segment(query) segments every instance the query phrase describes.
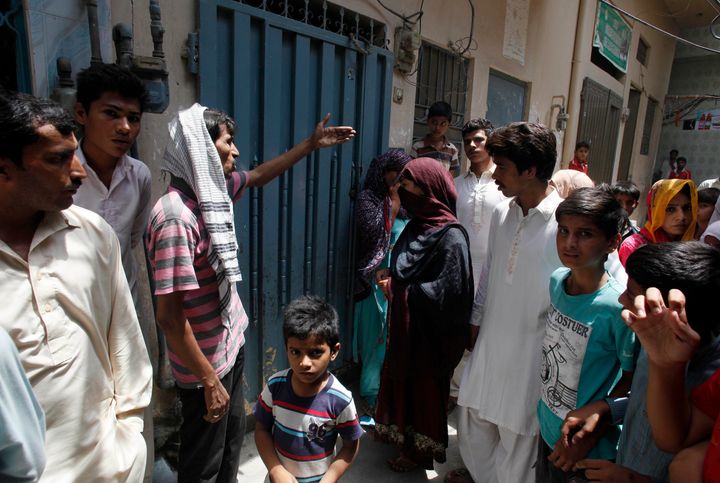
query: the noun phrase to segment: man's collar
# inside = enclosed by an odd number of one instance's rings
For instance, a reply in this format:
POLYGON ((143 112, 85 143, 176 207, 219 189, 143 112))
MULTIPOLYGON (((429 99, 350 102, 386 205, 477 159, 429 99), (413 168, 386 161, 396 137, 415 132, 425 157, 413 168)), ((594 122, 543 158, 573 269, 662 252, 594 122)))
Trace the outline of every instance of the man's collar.
POLYGON ((55 212, 46 212, 42 224, 45 223, 57 230, 68 227, 77 228, 81 227, 81 223, 76 213, 69 209, 55 212))
MULTIPOLYGON (((119 158, 117 163, 114 169, 119 169, 125 172, 129 171, 133 168, 132 163, 129 162, 129 157, 127 153, 125 153, 119 158)), ((87 159, 84 153, 82 146, 84 139, 81 139, 79 143, 76 152, 78 158, 84 167, 90 167, 91 170, 93 168, 88 165, 87 159)))
MULTIPOLYGON (((535 212, 539 212, 544 217, 546 221, 549 221, 554 214, 557 207, 562 200, 562 199, 556 189, 552 189, 551 193, 546 196, 538 205, 528 210, 528 216, 535 212)), ((510 204, 512 206, 517 206, 518 209, 522 209, 517 202, 517 195, 511 199, 510 204)))
POLYGON ((81 228, 80 220, 71 208, 60 211, 46 211, 43 217, 35 232, 30 249, 32 251, 34 247, 40 244, 55 233, 68 228, 81 228))
MULTIPOLYGON (((487 177, 491 177, 494 172, 496 168, 496 164, 492 163, 491 167, 481 173, 481 175, 479 178, 487 177)), ((478 178, 472 170, 468 169, 468 170, 465 176, 466 177, 474 176, 474 177, 478 178)))

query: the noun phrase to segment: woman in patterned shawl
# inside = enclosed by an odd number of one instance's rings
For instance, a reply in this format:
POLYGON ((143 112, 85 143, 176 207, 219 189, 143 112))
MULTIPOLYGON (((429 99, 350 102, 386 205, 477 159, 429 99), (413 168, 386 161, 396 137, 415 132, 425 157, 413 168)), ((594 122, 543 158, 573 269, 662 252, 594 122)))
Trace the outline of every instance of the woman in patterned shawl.
POLYGON ((400 203, 396 190, 391 193, 388 187, 394 184, 397 177, 404 167, 412 158, 401 149, 392 149, 372 160, 363 187, 356 201, 356 265, 353 352, 355 360, 362 363, 360 385, 361 405, 368 413, 375 406, 380 383, 380 375, 385 353, 385 341, 387 329, 387 301, 376 281, 376 272, 389 266, 391 248, 407 223, 407 217, 404 210, 400 210, 400 203))

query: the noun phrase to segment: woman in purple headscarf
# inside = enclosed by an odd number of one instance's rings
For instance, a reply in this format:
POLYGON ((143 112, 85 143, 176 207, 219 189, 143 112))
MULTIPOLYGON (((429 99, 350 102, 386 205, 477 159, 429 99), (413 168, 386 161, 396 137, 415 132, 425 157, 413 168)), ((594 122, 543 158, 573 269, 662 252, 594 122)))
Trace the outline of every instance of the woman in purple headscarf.
POLYGON ((447 408, 450 380, 469 338, 469 323, 473 299, 473 282, 468 235, 455 216, 456 193, 453 180, 445 168, 434 159, 418 158, 408 163, 400 174, 398 195, 411 220, 393 248, 387 292, 390 298, 387 347, 376 411, 376 433, 380 439, 400 445, 400 455, 387 461, 394 471, 407 471, 417 467, 433 469, 433 460, 444 462, 448 442, 447 425, 447 408))
POLYGON ((387 307, 387 300, 376 282, 376 271, 389 267, 390 253, 392 247, 408 221, 404 210, 400 211, 400 201, 395 190, 391 192, 388 187, 393 185, 404 167, 412 158, 401 149, 392 149, 372 160, 365 178, 363 188, 356 201, 356 265, 353 352, 355 360, 361 362, 360 394, 369 413, 375 406, 380 383, 380 374, 385 354, 387 307))

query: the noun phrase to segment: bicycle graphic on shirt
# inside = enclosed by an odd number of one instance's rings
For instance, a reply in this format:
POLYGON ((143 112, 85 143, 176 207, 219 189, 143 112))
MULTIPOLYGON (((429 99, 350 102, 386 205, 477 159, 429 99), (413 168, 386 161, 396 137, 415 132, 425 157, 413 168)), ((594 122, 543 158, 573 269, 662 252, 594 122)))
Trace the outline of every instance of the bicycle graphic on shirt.
POLYGON ((551 409, 560 408, 564 408, 570 410, 574 409, 577 399, 577 390, 574 390, 563 383, 560 379, 560 366, 568 362, 559 351, 560 343, 556 343, 543 349, 543 359, 541 367, 541 380, 544 387, 545 396, 544 400, 551 409))

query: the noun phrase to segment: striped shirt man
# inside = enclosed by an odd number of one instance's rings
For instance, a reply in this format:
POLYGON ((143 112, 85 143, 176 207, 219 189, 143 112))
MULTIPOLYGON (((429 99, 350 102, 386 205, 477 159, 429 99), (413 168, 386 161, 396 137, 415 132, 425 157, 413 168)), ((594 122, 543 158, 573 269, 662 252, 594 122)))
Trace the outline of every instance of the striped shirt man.
POLYGON ((320 481, 334 459, 337 437, 352 441, 359 439, 363 435, 358 419, 352 395, 331 373, 324 388, 314 397, 299 397, 293 391, 291 382, 292 370, 286 369, 271 376, 259 397, 254 409, 254 415, 257 421, 272 431, 275 449, 284 468, 294 475, 299 483, 320 481))
MULTIPOLYGON (((228 316, 223 318, 216 274, 207 258, 210 237, 202 218, 198 202, 191 188, 175 177, 166 194, 159 199, 152 211, 147 231, 146 246, 153 273, 156 296, 184 291, 183 310, 200 348, 220 379, 233 368, 238 352, 244 343, 244 331, 248 325, 248 319, 234 285, 232 283, 228 316)), ((172 350, 168 347, 171 366, 178 386, 184 388, 194 388, 202 386, 199 381, 172 350)), ((233 202, 241 197, 247 182, 247 172, 234 172, 227 181, 228 193, 233 202)))

